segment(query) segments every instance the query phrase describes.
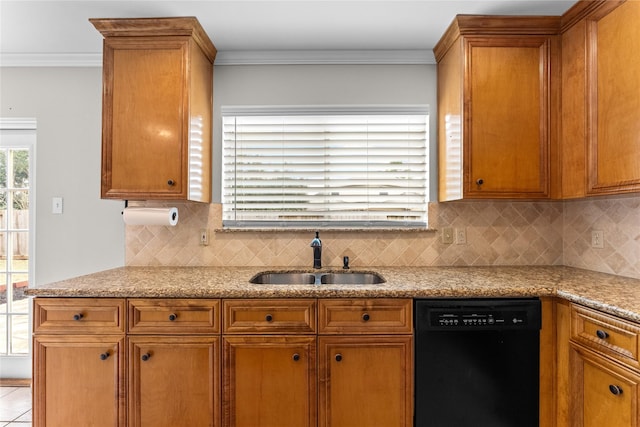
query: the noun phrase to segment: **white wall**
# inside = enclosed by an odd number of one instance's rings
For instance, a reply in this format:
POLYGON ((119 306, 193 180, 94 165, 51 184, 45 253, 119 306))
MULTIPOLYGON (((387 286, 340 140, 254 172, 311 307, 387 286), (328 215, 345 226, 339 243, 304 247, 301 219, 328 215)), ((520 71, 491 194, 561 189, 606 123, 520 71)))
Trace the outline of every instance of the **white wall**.
POLYGON ((35 277, 37 285, 124 265, 124 228, 120 214, 123 202, 100 200, 101 116, 101 68, 0 68, 0 117, 34 117, 37 121, 36 172, 36 259, 35 277), (62 215, 53 215, 51 211, 53 196, 64 197, 64 211, 62 215))

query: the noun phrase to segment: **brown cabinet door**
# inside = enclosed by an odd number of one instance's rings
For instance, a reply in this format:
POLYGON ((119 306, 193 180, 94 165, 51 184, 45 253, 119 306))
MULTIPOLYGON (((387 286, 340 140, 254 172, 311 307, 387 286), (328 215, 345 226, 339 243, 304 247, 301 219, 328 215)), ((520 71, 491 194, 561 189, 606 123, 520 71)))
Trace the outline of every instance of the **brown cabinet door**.
POLYGON ((439 201, 486 198, 533 199, 555 197, 559 187, 557 166, 557 111, 559 107, 560 47, 558 32, 561 17, 474 16, 458 14, 433 50, 438 62, 439 201))
POLYGON ((129 406, 129 425, 137 427, 143 426, 166 427, 181 426, 219 426, 219 337, 156 337, 136 336, 128 338, 129 370, 128 400, 129 406))
POLYGON ((186 155, 184 134, 189 131, 182 112, 188 111, 186 70, 188 41, 140 41, 106 40, 104 45, 105 65, 104 78, 109 90, 105 92, 103 118, 103 197, 113 196, 163 194, 167 196, 186 194, 185 172, 182 160, 186 155))
POLYGON ((571 356, 573 371, 572 389, 573 403, 572 417, 574 426, 585 427, 600 427, 605 426, 628 427, 635 427, 639 426, 638 399, 638 387, 640 383, 640 376, 633 372, 609 361, 595 353, 578 346, 573 346, 571 356))
POLYGON ((223 400, 224 426, 243 427, 311 427, 316 425, 317 394, 315 337, 271 336, 225 336, 223 340, 223 400))
POLYGON ((551 43, 549 37, 490 38, 465 38, 466 64, 464 100, 465 128, 464 137, 464 196, 481 197, 547 197, 549 190, 548 174, 549 120, 549 76, 548 72, 551 43))
MULTIPOLYGON (((640 100, 640 56, 632 53, 640 50, 640 37, 638 37, 638 23, 640 19, 640 1, 627 1, 609 12, 607 6, 592 19, 587 21, 587 36, 588 102, 590 129, 588 152, 589 169, 588 178, 588 192, 594 194, 640 191, 640 100)), ((618 2, 604 2, 614 5, 618 2)))
POLYGON ((380 427, 408 427, 412 425, 413 417, 413 399, 412 338, 408 336, 380 336, 326 337, 318 337, 319 361, 319 427, 351 427, 355 426, 380 427))
POLYGON ((124 338, 120 336, 36 336, 34 340, 34 425, 41 427, 52 426, 125 426, 124 399, 123 389, 124 385, 124 338))

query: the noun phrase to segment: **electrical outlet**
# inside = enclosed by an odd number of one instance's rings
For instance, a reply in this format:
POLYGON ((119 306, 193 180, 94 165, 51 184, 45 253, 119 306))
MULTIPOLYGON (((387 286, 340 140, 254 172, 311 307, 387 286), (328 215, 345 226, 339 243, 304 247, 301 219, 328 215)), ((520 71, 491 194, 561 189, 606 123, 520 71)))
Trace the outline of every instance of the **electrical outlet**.
POLYGON ((441 240, 443 244, 452 244, 454 239, 454 233, 452 228, 450 227, 446 227, 442 229, 441 240))
POLYGON ((591 246, 594 248, 600 248, 600 249, 604 248, 604 232, 600 230, 594 230, 592 231, 591 240, 591 246))
POLYGON ((461 245, 463 245, 467 243, 466 233, 466 229, 464 228, 459 228, 455 229, 455 240, 456 244, 461 245))
POLYGON ((207 229, 200 229, 199 236, 200 245, 205 246, 207 246, 209 243, 209 234, 207 229))

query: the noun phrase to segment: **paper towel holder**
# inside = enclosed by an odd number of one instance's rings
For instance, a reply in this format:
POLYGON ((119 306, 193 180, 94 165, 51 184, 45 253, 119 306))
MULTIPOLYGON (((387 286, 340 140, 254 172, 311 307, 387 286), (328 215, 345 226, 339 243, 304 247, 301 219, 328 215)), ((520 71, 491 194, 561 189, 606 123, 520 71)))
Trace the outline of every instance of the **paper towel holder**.
MULTIPOLYGON (((124 205, 124 209, 128 208, 128 200, 124 200, 125 204, 124 205)), ((174 220, 176 219, 177 213, 173 212, 175 213, 172 213, 172 220, 174 220)), ((121 215, 124 215, 124 211, 125 210, 121 211, 121 215)))

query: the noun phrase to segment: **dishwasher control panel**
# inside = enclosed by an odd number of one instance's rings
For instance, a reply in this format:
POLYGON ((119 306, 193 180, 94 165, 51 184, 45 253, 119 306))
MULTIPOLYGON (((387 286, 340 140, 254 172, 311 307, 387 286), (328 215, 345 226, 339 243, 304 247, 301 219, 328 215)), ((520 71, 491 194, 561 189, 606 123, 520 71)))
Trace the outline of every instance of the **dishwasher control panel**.
POLYGON ((425 318, 416 323, 416 327, 432 330, 508 330, 539 329, 541 325, 539 306, 539 301, 524 300, 500 299, 498 300, 417 300, 415 304, 424 304, 420 311, 425 318))
POLYGON ((526 312, 518 312, 504 313, 506 312, 492 313, 470 312, 458 313, 444 312, 440 313, 434 312, 431 321, 432 325, 447 327, 467 326, 470 327, 496 326, 503 326, 510 323, 514 325, 526 325, 528 321, 526 312))

